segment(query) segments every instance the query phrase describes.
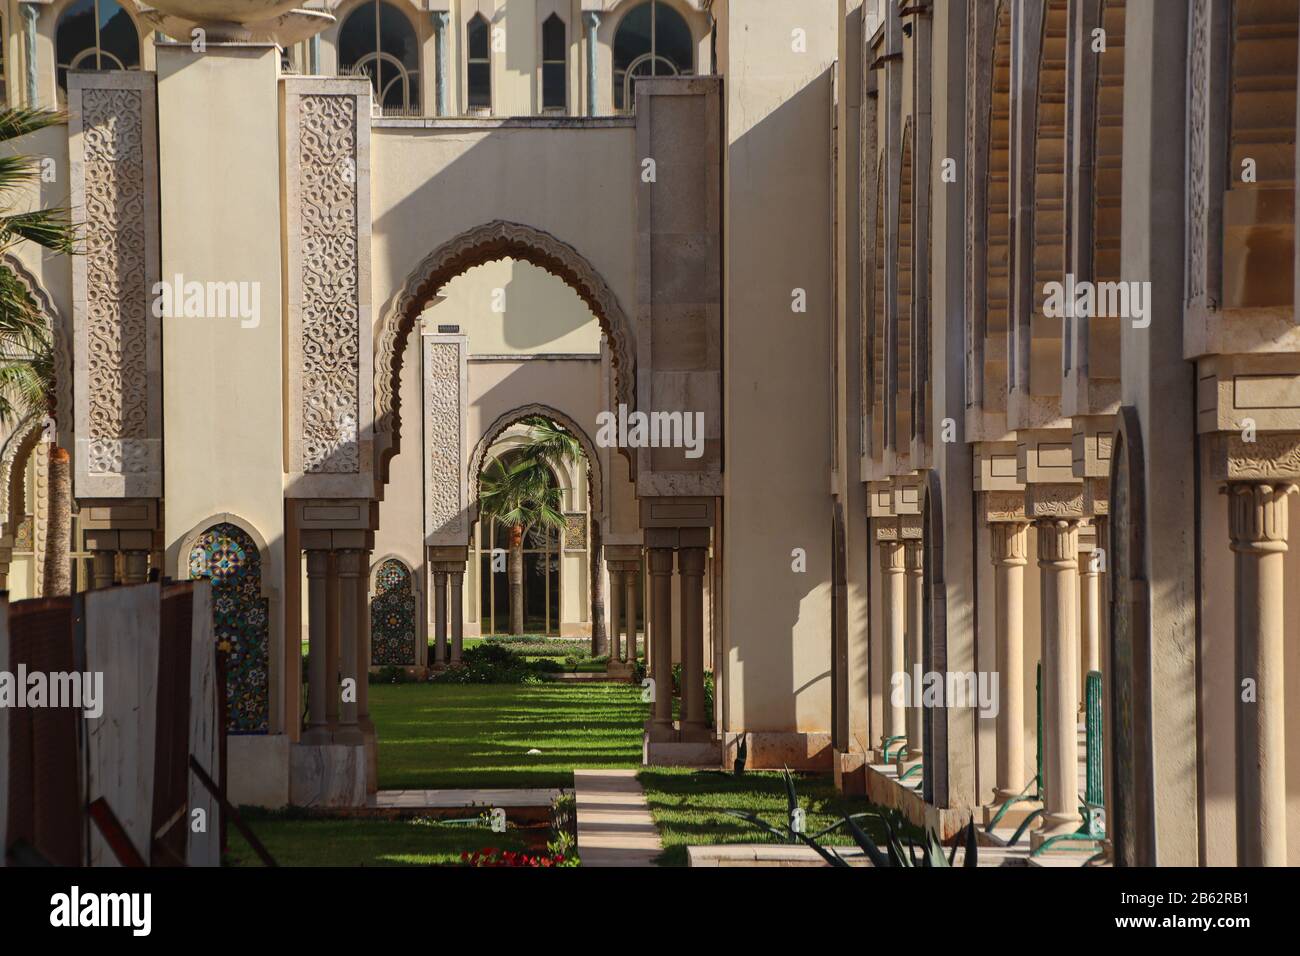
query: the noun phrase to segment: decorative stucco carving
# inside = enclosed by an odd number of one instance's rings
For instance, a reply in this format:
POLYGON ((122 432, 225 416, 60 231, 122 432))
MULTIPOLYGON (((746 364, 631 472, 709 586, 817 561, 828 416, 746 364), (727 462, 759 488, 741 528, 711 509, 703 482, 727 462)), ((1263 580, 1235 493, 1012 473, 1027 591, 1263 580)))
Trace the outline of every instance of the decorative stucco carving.
POLYGON ((1079 518, 1084 516, 1083 495, 1083 486, 1081 482, 1068 484, 1062 483, 1031 483, 1026 486, 1025 499, 1026 514, 1032 519, 1079 518))
POLYGON ((1021 491, 990 491, 984 493, 985 503, 985 521, 990 522, 1023 522, 1027 521, 1025 506, 1025 493, 1021 491))
POLYGON ((359 360, 361 338, 357 254, 357 100, 351 96, 313 94, 300 97, 298 138, 300 170, 301 257, 302 413, 302 468, 307 473, 359 473, 360 403, 359 360))
POLYGON ((1202 299, 1207 295, 1206 279, 1208 228, 1208 124, 1210 62, 1208 0, 1193 0, 1190 14, 1189 77, 1187 250, 1189 258, 1187 295, 1190 303, 1202 299))
POLYGON ((157 171, 154 126, 154 77, 150 74, 109 73, 71 75, 69 85, 73 220, 84 223, 82 254, 73 257, 74 341, 77 374, 74 386, 77 494, 81 497, 152 497, 161 495, 160 326, 150 307, 151 289, 157 278, 157 171))
POLYGON ((28 458, 39 438, 43 423, 38 417, 29 415, 17 423, 16 427, 9 433, 0 449, 0 523, 0 535, 17 535, 17 528, 25 514, 29 513, 25 505, 19 511, 13 492, 15 482, 21 482, 28 458))
POLYGON ((366 498, 374 495, 372 425, 373 328, 370 301, 370 83, 364 79, 305 77, 284 80, 285 99, 288 349, 289 496, 297 498, 366 498))
POLYGON ((467 231, 435 249, 416 268, 385 308, 377 333, 374 382, 375 440, 380 474, 386 482, 389 459, 400 449, 401 419, 398 389, 405 344, 416 320, 444 284, 472 267, 504 258, 522 259, 552 274, 569 284, 595 315, 608 340, 614 373, 616 401, 635 409, 635 339, 630 321, 612 290, 586 258, 568 244, 547 233, 525 225, 498 220, 467 231))
POLYGON ((1245 482, 1229 484, 1225 490, 1229 500, 1229 527, 1232 550, 1242 552, 1269 552, 1286 551, 1288 542, 1288 497, 1298 489, 1294 483, 1267 483, 1245 482))
POLYGON ((529 417, 544 417, 560 425, 576 437, 583 450, 587 465, 587 479, 593 516, 603 517, 603 483, 600 459, 595 445, 585 431, 569 416, 550 406, 538 403, 532 403, 512 410, 501 415, 484 431, 471 456, 466 475, 470 498, 470 513, 477 516, 479 490, 478 478, 486 461, 488 451, 507 428, 529 417))
POLYGON ((1300 433, 1258 433, 1254 441, 1247 442, 1237 433, 1216 433, 1211 444, 1211 469, 1214 477, 1223 480, 1261 480, 1300 479, 1300 433))
POLYGON ((426 507, 426 531, 430 537, 460 536, 467 532, 462 510, 464 490, 460 475, 463 437, 462 418, 462 392, 463 340, 425 336, 425 442, 427 458, 426 492, 428 496, 426 507))

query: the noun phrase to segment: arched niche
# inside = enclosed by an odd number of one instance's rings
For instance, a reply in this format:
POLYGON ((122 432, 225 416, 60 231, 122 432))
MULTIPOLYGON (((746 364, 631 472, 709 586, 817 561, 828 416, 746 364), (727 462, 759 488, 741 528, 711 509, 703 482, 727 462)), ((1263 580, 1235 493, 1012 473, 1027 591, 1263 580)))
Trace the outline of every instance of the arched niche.
MULTIPOLYGON (((944 568, 944 524, 942 486, 938 473, 931 468, 924 473, 922 492, 922 547, 923 559, 922 658, 921 667, 923 674, 937 673, 946 675, 948 668, 948 646, 944 568)), ((922 790, 925 801, 935 806, 947 806, 949 802, 949 702, 945 700, 942 707, 926 707, 922 713, 923 753, 922 790)))
POLYGON ((1114 434, 1110 486, 1109 534, 1111 550, 1110 660, 1104 676, 1106 701, 1104 731, 1110 742, 1109 776, 1111 796, 1107 826, 1118 866, 1155 866, 1154 774, 1152 765, 1150 592, 1146 564, 1146 476, 1141 426, 1136 410, 1127 405, 1120 408, 1114 434))

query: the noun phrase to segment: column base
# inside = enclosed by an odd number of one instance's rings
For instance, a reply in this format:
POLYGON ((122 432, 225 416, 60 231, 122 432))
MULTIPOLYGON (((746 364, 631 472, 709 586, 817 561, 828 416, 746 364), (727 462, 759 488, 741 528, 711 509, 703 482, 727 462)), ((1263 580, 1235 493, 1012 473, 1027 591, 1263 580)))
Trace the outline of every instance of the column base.
MULTIPOLYGON (((1082 825, 1082 820, 1076 815, 1070 816, 1044 815, 1041 819, 1044 823, 1031 834, 1031 851, 1036 851, 1048 840, 1053 837, 1070 835, 1076 833, 1082 825)), ((1059 851, 1066 852, 1086 851, 1093 854, 1097 851, 1094 844, 1081 841, 1063 841, 1043 851, 1050 853, 1059 851)))
POLYGON ((845 795, 858 796, 866 796, 866 766, 869 755, 859 752, 835 750, 833 754, 834 784, 837 792, 845 795))
POLYGON ((304 730, 300 741, 302 745, 321 746, 327 745, 333 743, 333 734, 329 727, 325 726, 319 726, 317 727, 310 727, 304 730))
POLYGON ((702 741, 682 741, 676 740, 654 741, 648 730, 643 741, 643 763, 648 766, 665 766, 715 768, 722 767, 723 748, 720 741, 713 739, 702 741))
POLYGON ((365 747, 365 735, 357 724, 349 726, 340 726, 333 735, 333 743, 344 746, 355 747, 365 747))
MULTIPOLYGON (((1041 808, 1041 802, 1034 800, 1027 800, 1014 804, 1008 808, 998 821, 997 828, 1015 830, 1032 814, 1041 808)), ((997 799, 995 802, 981 807, 980 812, 981 825, 985 827, 989 826, 1002 808, 1005 801, 997 799)), ((1030 826, 1030 831, 1035 831, 1041 824, 1041 817, 1036 819, 1030 826)))
POLYGON ((676 726, 670 722, 661 722, 653 719, 645 723, 645 740, 654 743, 664 743, 677 742, 679 738, 676 726))
POLYGON ((634 669, 630 663, 619 661, 611 660, 607 662, 607 675, 612 677, 623 678, 631 678, 634 669))
POLYGON ((715 741, 716 737, 711 727, 702 722, 680 722, 678 736, 682 742, 694 743, 715 741))

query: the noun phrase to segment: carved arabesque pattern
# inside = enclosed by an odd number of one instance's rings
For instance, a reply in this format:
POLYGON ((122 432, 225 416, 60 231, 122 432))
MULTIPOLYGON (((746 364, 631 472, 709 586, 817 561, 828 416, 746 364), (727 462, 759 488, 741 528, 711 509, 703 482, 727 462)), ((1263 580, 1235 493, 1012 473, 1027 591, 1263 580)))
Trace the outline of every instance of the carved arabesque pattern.
POLYGON ((303 472, 315 474, 355 474, 359 472, 360 382, 360 303, 358 266, 357 101, 353 95, 302 95, 299 110, 301 253, 302 417, 303 472))
POLYGON ((430 342, 426 359, 427 403, 425 438, 429 459, 428 496, 428 532, 451 534, 465 531, 461 508, 462 501, 460 471, 462 433, 460 402, 460 345, 455 342, 430 342))
POLYGON ((1188 187, 1187 242, 1189 260, 1187 292, 1189 303, 1201 299, 1206 295, 1206 254, 1208 205, 1208 131, 1207 127, 1209 68, 1209 49, 1207 0, 1192 0, 1189 58, 1188 187))
POLYGON ((397 295, 386 306, 378 334, 375 361, 375 443, 383 480, 387 480, 387 462, 400 448, 401 420, 398 386, 406 341, 416 320, 444 284, 472 267, 507 257, 527 261, 567 282, 593 312, 608 341, 614 373, 616 400, 635 410, 635 337, 631 323, 607 282, 577 250, 546 232, 520 224, 498 220, 465 232, 439 247, 418 265, 397 295))
POLYGON ((89 473, 94 474, 140 474, 149 471, 148 414, 146 219, 142 94, 136 90, 86 88, 83 93, 85 217, 94 227, 85 231, 84 249, 87 271, 86 303, 89 473))

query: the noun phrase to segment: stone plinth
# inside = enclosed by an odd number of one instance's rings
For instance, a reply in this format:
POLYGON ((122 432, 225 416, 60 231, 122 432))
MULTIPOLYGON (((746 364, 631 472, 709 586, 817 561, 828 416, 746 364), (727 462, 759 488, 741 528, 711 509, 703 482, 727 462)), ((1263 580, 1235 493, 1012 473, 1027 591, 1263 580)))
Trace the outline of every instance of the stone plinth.
POLYGON ((317 745, 297 744, 290 749, 290 768, 289 797, 291 805, 301 807, 326 807, 343 808, 365 806, 367 797, 366 753, 364 745, 323 744, 317 745))

